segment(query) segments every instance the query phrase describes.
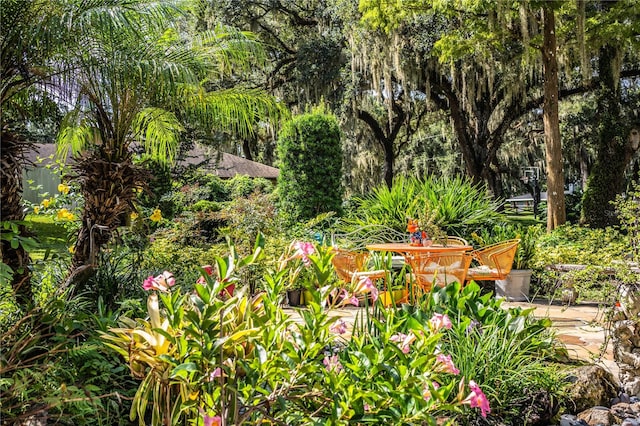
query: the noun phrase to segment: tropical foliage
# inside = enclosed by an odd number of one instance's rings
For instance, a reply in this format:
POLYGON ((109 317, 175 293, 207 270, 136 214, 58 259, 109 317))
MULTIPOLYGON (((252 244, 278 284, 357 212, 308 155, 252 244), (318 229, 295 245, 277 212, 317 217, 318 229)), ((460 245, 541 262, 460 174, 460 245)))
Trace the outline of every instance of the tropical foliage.
POLYGON ((224 418, 226 423, 247 424, 268 420, 294 424, 326 422, 365 424, 370 422, 413 423, 433 423, 436 415, 459 412, 464 404, 480 408, 482 416, 488 415, 490 407, 479 386, 473 381, 468 382, 470 392, 465 391, 466 380, 455 377, 458 372, 450 357, 436 351, 443 330, 452 325, 441 315, 425 322, 417 322, 406 316, 382 311, 383 321, 367 318, 368 325, 349 339, 341 336, 347 331, 344 322, 328 315, 332 305, 324 307, 329 294, 344 294, 344 301, 369 287, 362 283, 340 289, 331 266, 331 249, 307 243, 295 243, 281 258, 277 268, 265 276, 265 292, 252 297, 246 294, 236 275, 239 269, 257 260, 261 251, 259 244, 251 257, 238 258, 232 249, 228 258, 217 258, 210 277, 205 270, 192 295, 173 288, 176 279, 168 272, 147 279, 143 285, 151 292, 147 303, 149 320, 121 319, 122 326, 102 335, 108 345, 126 358, 133 373, 141 382, 133 402, 131 417, 144 424, 145 413, 150 412, 153 424, 174 424, 181 419, 190 419, 197 422, 224 418), (300 312, 302 322, 296 322, 280 308, 282 293, 293 266, 313 296, 308 309, 300 312), (223 290, 235 283, 235 292, 231 295, 223 290), (309 269, 310 274, 299 274, 301 266, 309 269))
POLYGON ((201 34, 190 34, 188 43, 179 28, 185 12, 170 4, 162 3, 133 2, 128 8, 99 9, 86 17, 87 30, 81 34, 77 49, 69 59, 77 71, 59 81, 71 109, 64 119, 59 138, 61 152, 71 149, 76 159, 74 167, 85 201, 82 224, 74 253, 71 279, 82 281, 82 277, 91 273, 97 252, 107 242, 123 216, 135 210, 136 193, 145 186, 150 174, 134 162, 133 147, 138 146, 153 160, 169 163, 173 161, 185 120, 189 117, 207 128, 223 129, 247 135, 259 118, 274 117, 279 111, 274 99, 259 91, 244 89, 239 86, 223 89, 213 86, 226 76, 234 76, 236 71, 246 71, 251 64, 261 62, 261 47, 246 34, 221 26, 201 34))
POLYGON ((462 178, 425 178, 424 180, 398 177, 390 189, 385 185, 376 188, 367 196, 357 196, 352 198, 348 217, 344 222, 360 224, 379 224, 404 232, 406 228, 408 218, 417 218, 432 222, 444 230, 447 234, 465 236, 476 230, 504 220, 498 209, 499 204, 490 196, 482 186, 474 185, 462 178))

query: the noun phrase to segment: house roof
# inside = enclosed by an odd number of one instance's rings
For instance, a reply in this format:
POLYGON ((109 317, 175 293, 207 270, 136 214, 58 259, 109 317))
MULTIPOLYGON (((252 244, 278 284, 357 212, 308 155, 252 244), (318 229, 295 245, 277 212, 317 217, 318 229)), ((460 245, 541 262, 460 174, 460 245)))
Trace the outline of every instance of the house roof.
POLYGON ((184 159, 179 162, 183 165, 199 165, 210 172, 222 178, 231 178, 237 175, 247 175, 251 177, 260 177, 270 179, 276 179, 279 174, 279 169, 234 155, 216 150, 208 147, 196 146, 187 153, 184 159))
MULTIPOLYGON (((200 166, 211 173, 223 178, 231 178, 237 175, 247 175, 251 177, 260 177, 268 179, 276 179, 279 174, 279 169, 231 154, 218 151, 212 148, 200 146, 196 146, 186 154, 185 158, 177 162, 183 166, 192 165, 200 166)), ((36 165, 47 165, 55 162, 56 144, 34 144, 35 150, 27 152, 27 161, 36 165)))

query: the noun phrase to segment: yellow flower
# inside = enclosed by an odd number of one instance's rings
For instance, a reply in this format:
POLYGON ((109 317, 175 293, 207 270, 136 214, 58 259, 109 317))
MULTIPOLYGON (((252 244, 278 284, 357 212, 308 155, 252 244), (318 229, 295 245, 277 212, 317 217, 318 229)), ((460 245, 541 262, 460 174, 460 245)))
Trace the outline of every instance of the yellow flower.
POLYGON ((42 202, 42 206, 43 204, 44 208, 48 208, 49 204, 50 206, 50 201, 49 199, 45 199, 42 202))
POLYGON ((131 221, 135 221, 139 216, 136 212, 131 212, 130 217, 131 221))
POLYGON ((34 206, 33 211, 33 213, 37 215, 37 213, 38 215, 40 211, 40 207, 38 206, 34 206))
POLYGON ((73 246, 69 246, 68 251, 70 252, 68 253, 74 254, 75 252, 75 247, 73 246))
POLYGON ((57 219, 60 220, 67 220, 71 221, 75 219, 75 217, 73 213, 69 212, 66 208, 61 208, 57 213, 57 219))
POLYGON ((70 190, 70 188, 69 186, 62 183, 60 184, 59 184, 57 188, 60 193, 64 194, 68 194, 70 190))
POLYGON ((159 209, 155 209, 153 213, 150 217, 150 219, 154 222, 160 222, 162 219, 161 211, 159 209))

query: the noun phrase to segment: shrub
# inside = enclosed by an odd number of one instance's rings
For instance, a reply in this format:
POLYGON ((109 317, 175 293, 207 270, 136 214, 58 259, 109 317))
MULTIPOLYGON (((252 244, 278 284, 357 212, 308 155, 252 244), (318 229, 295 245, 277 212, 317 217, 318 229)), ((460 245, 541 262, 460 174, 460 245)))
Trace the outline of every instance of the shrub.
POLYGON ((535 261, 536 266, 543 267, 551 264, 562 263, 602 265, 609 265, 614 261, 624 259, 629 253, 630 245, 627 238, 614 228, 596 229, 574 225, 565 225, 555 229, 551 232, 540 236, 535 261))
POLYGON ((166 230, 160 233, 154 235, 153 241, 144 253, 140 268, 148 275, 155 275, 167 268, 168 264, 177 279, 183 282, 195 282, 199 275, 198 268, 204 265, 211 264, 216 255, 221 255, 226 249, 224 245, 212 245, 208 248, 204 248, 200 246, 193 246, 182 243, 174 242, 171 230, 166 230))
POLYGON ((224 183, 227 190, 229 201, 241 198, 249 197, 253 193, 259 193, 268 194, 274 191, 273 184, 265 178, 254 178, 244 175, 237 175, 224 183))
POLYGON ((341 209, 343 190, 341 185, 342 171, 342 157, 339 126, 336 118, 321 112, 300 115, 284 125, 279 135, 278 144, 278 152, 280 173, 278 183, 279 206, 282 214, 291 222, 308 220, 321 213, 333 211, 340 213, 341 209))
POLYGON ((129 406, 129 401, 135 390, 125 368, 115 354, 104 347, 92 331, 101 324, 114 325, 99 314, 94 316, 85 314, 91 309, 84 298, 76 297, 66 300, 70 292, 56 296, 50 295, 40 307, 36 307, 10 322, 3 322, 0 331, 0 373, 2 380, 0 384, 1 415, 4 424, 29 424, 43 420, 47 423, 82 425, 128 425, 125 414, 129 406))
POLYGON ((497 212, 498 205, 482 186, 474 186, 468 180, 460 178, 449 179, 428 177, 424 180, 398 177, 390 190, 385 184, 375 188, 370 195, 355 197, 351 200, 351 207, 345 222, 362 226, 366 224, 380 224, 405 233, 408 218, 431 219, 436 226, 442 228, 448 235, 468 236, 471 232, 504 220, 503 216, 497 212))
POLYGON ((206 200, 200 200, 191 206, 191 211, 196 212, 202 212, 207 213, 220 211, 223 208, 219 202, 206 200))
POLYGON ((624 260, 630 255, 630 244, 627 236, 621 234, 615 228, 595 229, 573 225, 566 225, 557 228, 550 233, 541 235, 538 239, 536 252, 532 263, 539 281, 531 284, 535 291, 555 297, 560 297, 558 293, 567 283, 577 288, 580 298, 595 301, 607 301, 613 293, 610 280, 611 276, 602 272, 607 268, 613 268, 619 271, 621 279, 625 274, 624 260), (579 264, 588 266, 586 270, 567 273, 560 273, 548 270, 548 266, 554 264, 579 264))

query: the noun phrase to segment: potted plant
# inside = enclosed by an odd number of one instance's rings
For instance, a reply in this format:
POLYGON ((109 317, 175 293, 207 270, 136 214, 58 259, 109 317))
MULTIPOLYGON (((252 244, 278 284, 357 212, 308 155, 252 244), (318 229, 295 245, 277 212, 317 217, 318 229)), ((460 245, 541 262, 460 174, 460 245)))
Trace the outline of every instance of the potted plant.
POLYGON ((497 297, 503 297, 510 301, 524 301, 528 299, 531 279, 533 272, 531 268, 531 263, 535 254, 536 240, 542 232, 540 226, 530 226, 522 229, 513 237, 521 239, 514 258, 511 271, 505 280, 495 280, 495 293, 497 297))

